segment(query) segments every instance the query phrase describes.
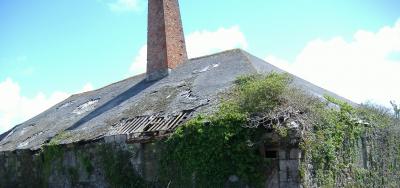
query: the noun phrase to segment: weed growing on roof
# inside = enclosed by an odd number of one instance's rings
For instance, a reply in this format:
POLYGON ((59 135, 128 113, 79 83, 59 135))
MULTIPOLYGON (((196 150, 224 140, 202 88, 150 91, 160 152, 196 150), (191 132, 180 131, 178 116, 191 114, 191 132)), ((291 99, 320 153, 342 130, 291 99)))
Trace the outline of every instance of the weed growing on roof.
POLYGON ((49 141, 48 145, 59 145, 61 141, 64 141, 72 136, 72 133, 68 131, 63 131, 61 132, 55 136, 49 141))

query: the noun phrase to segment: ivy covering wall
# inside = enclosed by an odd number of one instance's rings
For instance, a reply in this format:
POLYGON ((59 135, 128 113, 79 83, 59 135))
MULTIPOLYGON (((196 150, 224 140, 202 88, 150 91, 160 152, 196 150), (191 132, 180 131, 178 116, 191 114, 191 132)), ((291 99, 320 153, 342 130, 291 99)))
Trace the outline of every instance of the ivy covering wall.
POLYGON ((92 144, 71 146, 52 145, 48 145, 42 148, 42 150, 35 153, 29 150, 23 150, 5 153, 0 158, 0 187, 65 187, 85 187, 89 186, 94 187, 152 187, 151 183, 144 180, 142 175, 138 174, 131 161, 137 153, 138 149, 131 145, 119 144, 96 143, 92 144))
POLYGON ((304 178, 303 182, 308 187, 315 185, 319 187, 398 187, 400 183, 399 175, 400 167, 398 163, 400 155, 400 141, 398 137, 400 125, 398 120, 394 119, 388 109, 370 104, 361 105, 355 108, 343 102, 330 97, 326 97, 327 101, 326 105, 313 108, 314 112, 312 112, 317 114, 310 125, 310 131, 307 131, 302 144, 302 148, 305 154, 303 165, 301 169, 304 178), (337 105, 335 107, 327 108, 328 103, 337 105))
POLYGON ((263 136, 266 130, 262 127, 249 128, 246 126, 248 118, 255 115, 261 115, 271 113, 277 108, 285 103, 284 93, 288 91, 291 80, 288 75, 272 73, 268 75, 258 75, 244 76, 237 79, 235 86, 215 114, 208 116, 200 116, 182 126, 169 138, 163 142, 163 151, 162 153, 160 173, 162 183, 171 187, 190 187, 196 184, 196 187, 224 187, 227 183, 228 177, 237 176, 242 182, 242 187, 249 185, 253 187, 263 187, 266 177, 265 170, 270 168, 271 163, 270 159, 264 158, 260 153, 259 148, 264 145, 263 136))

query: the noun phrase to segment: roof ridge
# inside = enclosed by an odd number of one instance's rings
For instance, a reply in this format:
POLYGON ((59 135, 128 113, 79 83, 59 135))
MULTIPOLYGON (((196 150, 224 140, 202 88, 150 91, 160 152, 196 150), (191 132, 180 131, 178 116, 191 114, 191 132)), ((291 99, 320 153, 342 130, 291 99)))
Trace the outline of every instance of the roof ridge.
POLYGON ((244 56, 247 61, 247 63, 251 64, 252 63, 249 56, 249 53, 241 49, 240 48, 240 53, 244 56))
POLYGON ((243 50, 239 48, 236 48, 232 49, 226 50, 212 54, 202 56, 189 59, 190 61, 195 60, 197 60, 206 58, 214 56, 216 56, 224 54, 231 53, 237 51, 243 51, 243 50))

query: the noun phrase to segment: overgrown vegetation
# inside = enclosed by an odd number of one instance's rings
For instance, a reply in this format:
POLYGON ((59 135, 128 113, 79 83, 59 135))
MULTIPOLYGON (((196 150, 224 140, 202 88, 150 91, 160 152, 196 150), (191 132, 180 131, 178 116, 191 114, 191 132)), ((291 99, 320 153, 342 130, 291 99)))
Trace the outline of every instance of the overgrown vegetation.
POLYGON ((161 161, 161 178, 163 182, 171 187, 189 186, 194 183, 198 186, 203 187, 223 187, 229 176, 234 175, 238 176, 245 183, 257 187, 261 187, 265 179, 263 172, 266 166, 270 164, 268 160, 260 156, 258 149, 261 143, 262 129, 250 129, 244 127, 248 117, 261 112, 269 112, 279 105, 283 102, 281 96, 288 86, 290 79, 287 75, 273 73, 268 75, 257 75, 242 77, 238 79, 230 100, 223 103, 215 114, 210 116, 200 116, 190 121, 185 125, 179 128, 170 138, 165 141, 161 161))
MULTIPOLYGON (((161 181, 171 187, 188 186, 194 184, 203 187, 222 187, 226 182, 229 176, 235 174, 245 183, 255 187, 261 186, 265 178, 262 169, 269 165, 268 161, 262 158, 258 152, 259 144, 264 142, 262 136, 264 132, 261 128, 255 129, 245 128, 248 120, 255 116, 261 116, 274 117, 288 109, 300 112, 301 117, 296 117, 301 124, 302 136, 300 147, 304 154, 299 172, 305 186, 332 187, 399 186, 399 173, 400 143, 396 136, 399 132, 399 124, 390 113, 377 106, 365 105, 355 107, 347 103, 329 96, 319 99, 291 86, 291 79, 288 75, 272 73, 268 75, 252 75, 238 78, 228 101, 223 102, 219 109, 213 116, 200 116, 181 127, 168 139, 164 143, 164 148, 161 161, 161 181)), ((272 128, 284 139, 288 134, 287 127, 279 126, 277 121, 272 128)))
POLYGON ((395 118, 399 120, 400 118, 400 108, 395 101, 390 101, 391 105, 392 105, 395 117, 395 118))
POLYGON ((5 154, 8 157, 0 157, 0 187, 41 187, 42 183, 40 178, 40 174, 36 172, 38 172, 36 168, 38 164, 34 157, 32 156, 32 152, 24 150, 25 151, 19 151, 18 154, 16 152, 5 154), (18 181, 22 179, 24 181, 18 181))
POLYGON ((48 180, 51 175, 54 171, 61 172, 65 169, 62 163, 64 155, 64 151, 61 146, 57 145, 48 145, 46 146, 45 146, 40 154, 38 161, 37 159, 38 165, 38 169, 41 175, 41 181, 43 185, 41 186, 46 187, 48 186, 48 180))
POLYGON ((86 152, 88 151, 78 151, 76 152, 77 158, 78 158, 80 163, 83 167, 86 172, 89 176, 93 173, 94 169, 94 167, 91 161, 91 157, 89 153, 86 152))
POLYGON ((360 106, 356 108, 342 101, 326 96, 326 103, 311 107, 309 124, 310 131, 305 132, 304 138, 301 145, 305 155, 301 171, 304 178, 307 171, 310 179, 302 179, 306 186, 311 186, 316 185, 321 187, 398 187, 400 182, 399 175, 400 167, 398 161, 400 142, 396 137, 399 133, 399 124, 389 112, 388 110, 381 107, 368 104, 360 106), (308 164, 312 164, 312 169, 307 169, 308 164))
POLYGON ((71 134, 73 133, 66 131, 62 131, 62 132, 53 137, 49 142, 48 145, 58 145, 62 144, 60 142, 67 139, 72 136, 71 134))
POLYGON ((97 151, 99 152, 101 165, 103 170, 105 171, 105 176, 107 180, 111 187, 115 188, 132 187, 150 187, 150 184, 143 180, 141 176, 137 174, 130 161, 131 153, 118 147, 118 146, 110 144, 102 144, 104 145, 99 145, 97 151))
POLYGON ((61 145, 45 145, 40 152, 35 154, 28 150, 20 151, 17 153, 7 153, 8 157, 0 157, 0 187, 48 187, 69 186, 74 187, 87 186, 86 182, 90 180, 91 175, 95 173, 99 173, 103 174, 109 186, 117 188, 122 187, 149 187, 152 185, 146 182, 136 171, 133 167, 130 160, 132 156, 133 152, 128 149, 121 148, 120 146, 111 144, 103 144, 99 143, 94 145, 66 147, 61 145))

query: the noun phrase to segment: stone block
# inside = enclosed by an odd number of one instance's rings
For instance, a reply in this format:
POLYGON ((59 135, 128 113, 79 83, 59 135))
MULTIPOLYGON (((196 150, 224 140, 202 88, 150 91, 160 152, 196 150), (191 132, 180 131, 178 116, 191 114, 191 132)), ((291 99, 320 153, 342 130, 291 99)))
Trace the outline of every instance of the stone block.
POLYGON ((291 149, 290 152, 290 159, 300 159, 301 157, 301 150, 297 148, 293 149, 291 149))
POLYGON ((299 174, 298 169, 293 169, 289 171, 288 172, 288 181, 293 182, 298 182, 299 178, 299 174))
POLYGON ((280 182, 279 184, 279 188, 287 188, 288 186, 288 182, 280 182))
POLYGON ((279 160, 279 169, 282 170, 286 170, 286 169, 287 163, 286 165, 287 161, 288 160, 279 160))
POLYGON ((288 177, 287 171, 279 171, 279 181, 282 182, 287 182, 288 180, 287 176, 288 177))
POLYGON ((123 134, 121 135, 115 135, 115 142, 118 143, 125 143, 127 139, 127 135, 123 134))
POLYGON ((279 150, 279 159, 281 160, 285 160, 286 158, 286 151, 284 150, 279 150))
POLYGON ((286 171, 289 170, 295 169, 297 170, 299 166, 300 161, 298 160, 279 160, 279 169, 282 170, 286 171))
POLYGON ((286 186, 285 188, 300 188, 300 184, 296 182, 288 182, 287 181, 286 186))
POLYGON ((104 137, 105 142, 108 143, 114 143, 115 141, 115 137, 113 134, 112 136, 108 136, 104 137))
POLYGON ((231 175, 230 177, 229 175, 229 181, 232 182, 238 182, 239 181, 239 177, 235 175, 231 175))

